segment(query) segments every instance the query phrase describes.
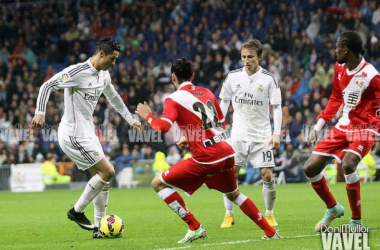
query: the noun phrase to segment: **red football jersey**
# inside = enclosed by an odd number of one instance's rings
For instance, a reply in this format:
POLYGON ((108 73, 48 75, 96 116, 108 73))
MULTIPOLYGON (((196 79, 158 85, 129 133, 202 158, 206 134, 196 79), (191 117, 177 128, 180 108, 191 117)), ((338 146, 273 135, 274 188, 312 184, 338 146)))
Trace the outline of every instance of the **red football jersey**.
POLYGON ((380 118, 379 114, 380 94, 380 76, 377 70, 370 64, 363 59, 357 68, 351 71, 348 70, 346 64, 341 64, 336 63, 333 86, 333 91, 326 107, 319 117, 323 118, 328 124, 335 115, 343 102, 343 113, 335 127, 338 129, 347 132, 358 129, 363 129, 371 133, 379 134, 379 126, 380 118))
POLYGON ((224 118, 216 98, 210 90, 195 86, 190 82, 186 82, 181 84, 180 88, 165 99, 164 106, 164 112, 160 119, 168 121, 171 124, 176 121, 185 137, 186 136, 188 143, 193 155, 193 159, 197 162, 207 164, 218 162, 234 155, 232 147, 225 141, 228 137, 224 129, 224 118))

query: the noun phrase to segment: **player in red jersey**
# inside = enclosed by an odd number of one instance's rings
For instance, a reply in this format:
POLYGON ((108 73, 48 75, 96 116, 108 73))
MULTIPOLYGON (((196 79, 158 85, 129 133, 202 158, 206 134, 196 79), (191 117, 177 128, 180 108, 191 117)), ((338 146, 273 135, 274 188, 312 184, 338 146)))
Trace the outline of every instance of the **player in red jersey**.
POLYGON ((207 89, 194 86, 191 82, 194 76, 191 62, 184 57, 174 62, 171 69, 172 75, 172 81, 177 90, 164 101, 164 112, 161 118, 155 118, 152 114, 151 110, 146 103, 138 105, 136 112, 149 123, 152 128, 163 133, 167 132, 173 123, 177 122, 184 135, 178 143, 182 147, 188 145, 193 153, 193 157, 179 162, 166 171, 155 177, 152 182, 152 187, 164 201, 188 226, 187 235, 177 243, 191 242, 207 236, 206 229, 196 220, 194 216, 185 205, 184 201, 174 188, 182 190, 188 195, 193 194, 201 185, 205 184, 211 189, 215 189, 226 194, 228 198, 240 207, 242 211, 260 227, 265 233, 264 239, 274 239, 281 238, 273 228, 269 225, 256 206, 249 198, 239 192, 234 174, 234 152, 232 148, 225 140, 229 137, 224 130, 224 118, 215 96, 207 89))
POLYGON ((362 45, 362 41, 357 32, 348 31, 341 34, 336 44, 337 62, 335 66, 333 89, 330 99, 325 109, 321 114, 309 138, 309 145, 314 145, 324 124, 330 122, 343 103, 343 113, 335 127, 329 133, 316 147, 304 166, 304 170, 313 188, 327 206, 327 210, 324 216, 315 227, 316 231, 323 231, 334 219, 344 215, 344 209, 335 199, 330 190, 322 173, 326 162, 330 157, 334 157, 342 165, 346 183, 346 188, 352 215, 349 223, 351 227, 362 226, 361 213, 360 182, 356 169, 359 162, 371 149, 375 142, 375 136, 378 135, 380 94, 380 76, 376 69, 363 58, 364 51, 362 45))

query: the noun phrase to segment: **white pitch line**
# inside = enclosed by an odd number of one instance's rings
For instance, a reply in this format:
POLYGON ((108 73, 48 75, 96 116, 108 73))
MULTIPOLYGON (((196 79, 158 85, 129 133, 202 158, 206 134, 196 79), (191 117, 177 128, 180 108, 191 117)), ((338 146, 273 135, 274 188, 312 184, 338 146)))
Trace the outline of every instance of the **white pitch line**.
MULTIPOLYGON (((154 250, 174 250, 187 249, 195 247, 204 247, 222 245, 229 245, 242 244, 252 242, 256 242, 263 241, 261 242, 265 241, 261 239, 246 239, 248 240, 235 241, 225 242, 213 243, 209 243, 198 245, 188 246, 169 248, 159 248, 154 250)), ((311 235, 303 235, 293 236, 283 237, 283 239, 302 238, 319 236, 321 234, 315 234, 311 235)))
MULTIPOLYGON (((225 242, 213 243, 209 243, 198 245, 177 247, 169 248, 163 248, 153 249, 156 250, 174 250, 187 249, 195 247, 199 248, 200 247, 216 246, 221 245, 229 245, 242 244, 252 242, 256 242, 263 241, 265 240, 257 239, 246 239, 248 240, 235 241, 225 242)), ((299 235, 283 237, 283 239, 288 239, 303 238, 319 236, 321 235, 318 232, 317 234, 307 235, 299 235)), ((380 231, 379 229, 374 229, 369 232, 380 231)), ((374 245, 376 246, 380 246, 380 245, 374 245)))

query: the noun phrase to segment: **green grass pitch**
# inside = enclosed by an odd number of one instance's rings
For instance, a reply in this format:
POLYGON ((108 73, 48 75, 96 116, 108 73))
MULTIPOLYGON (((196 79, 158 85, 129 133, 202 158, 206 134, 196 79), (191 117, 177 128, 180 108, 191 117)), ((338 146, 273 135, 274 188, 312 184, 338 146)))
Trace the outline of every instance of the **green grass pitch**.
MULTIPOLYGON (((224 213, 224 209, 221 193, 203 187, 190 198, 183 196, 188 207, 200 222, 204 224, 208 232, 208 238, 184 245, 180 245, 176 242, 186 234, 187 226, 166 205, 155 193, 151 188, 123 189, 111 189, 108 214, 118 214, 126 224, 126 229, 122 238, 114 239, 92 239, 92 233, 79 228, 75 223, 67 219, 66 213, 76 201, 81 194, 81 190, 51 190, 40 193, 20 193, 0 192, 0 249, 8 250, 33 249, 92 249, 208 249, 311 249, 322 249, 321 237, 314 231, 314 226, 324 214, 325 208, 309 184, 289 184, 277 186, 277 201, 275 211, 279 232, 284 238, 283 240, 269 241, 260 240, 263 232, 235 206, 235 226, 231 229, 219 229, 224 213)), ((380 182, 362 184, 362 211, 364 224, 370 227, 369 246, 373 249, 380 249, 380 182)), ((345 183, 329 186, 337 199, 346 209, 345 216, 333 222, 333 227, 348 222, 351 215, 345 189, 345 183)), ((264 212, 264 204, 261 192, 262 186, 244 186, 239 189, 254 201, 261 211, 264 212)), ((87 216, 92 219, 94 205, 90 204, 86 211, 87 216)))

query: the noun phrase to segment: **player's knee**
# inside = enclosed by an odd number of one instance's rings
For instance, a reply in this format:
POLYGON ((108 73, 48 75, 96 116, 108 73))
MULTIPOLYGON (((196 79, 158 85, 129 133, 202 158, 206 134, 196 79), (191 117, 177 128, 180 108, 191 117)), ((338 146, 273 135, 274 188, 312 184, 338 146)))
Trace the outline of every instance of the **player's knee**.
POLYGON ((307 162, 303 165, 303 170, 307 177, 314 177, 315 175, 313 169, 314 169, 313 164, 312 165, 309 161, 305 161, 307 162))
POLYGON ((262 169, 261 172, 261 176, 263 181, 268 182, 272 181, 273 177, 273 174, 271 169, 267 168, 266 169, 262 169))
POLYGON ((226 196, 229 200, 233 202, 233 200, 234 202, 239 195, 240 195, 240 191, 238 190, 237 190, 232 193, 230 193, 226 194, 226 196))
POLYGON ((115 170, 112 164, 109 165, 111 166, 108 166, 106 170, 102 173, 104 173, 104 180, 108 182, 115 176, 115 170))
POLYGON ((342 164, 343 173, 347 175, 348 174, 353 174, 351 173, 355 172, 356 168, 356 163, 352 162, 346 162, 342 164))
POLYGON ((160 191, 161 181, 158 177, 157 175, 156 177, 154 177, 151 183, 152 188, 157 192, 159 192, 160 191))
POLYGON ((113 166, 112 165, 108 172, 108 175, 111 180, 115 175, 115 170, 113 166))

